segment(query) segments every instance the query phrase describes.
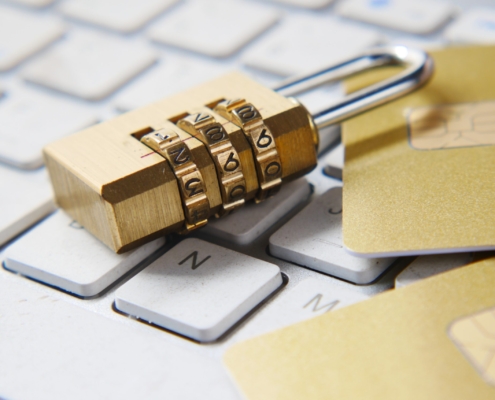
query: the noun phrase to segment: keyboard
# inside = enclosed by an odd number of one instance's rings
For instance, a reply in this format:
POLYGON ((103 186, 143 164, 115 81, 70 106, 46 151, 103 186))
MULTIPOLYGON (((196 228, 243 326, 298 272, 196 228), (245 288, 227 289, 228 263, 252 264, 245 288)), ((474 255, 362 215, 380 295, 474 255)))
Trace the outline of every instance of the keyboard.
MULTIPOLYGON (((236 69, 269 86, 275 87, 284 78, 343 60, 369 47, 389 43, 432 49, 460 43, 495 43, 495 7, 491 1, 323 0, 190 0, 6 0, 0 2, 0 250, 0 399, 117 398, 239 399, 243 397, 221 362, 224 352, 235 343, 346 306, 473 261, 478 256, 470 253, 398 258, 364 259, 351 256, 343 249, 341 228, 343 148, 338 125, 321 131, 318 167, 305 177, 283 185, 278 195, 258 205, 250 204, 224 218, 212 221, 187 237, 168 236, 121 255, 112 252, 54 205, 49 179, 43 166, 42 147, 51 141, 236 69)), ((328 85, 299 97, 309 110, 315 111, 344 95, 341 85, 328 85)))

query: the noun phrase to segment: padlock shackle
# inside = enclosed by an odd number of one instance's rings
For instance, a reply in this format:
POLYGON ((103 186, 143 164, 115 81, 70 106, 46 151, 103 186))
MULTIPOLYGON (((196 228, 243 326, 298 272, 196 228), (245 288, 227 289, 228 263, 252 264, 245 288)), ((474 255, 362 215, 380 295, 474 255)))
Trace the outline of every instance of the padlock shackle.
POLYGON ((274 89, 277 93, 287 96, 294 96, 308 91, 323 84, 338 81, 369 69, 387 65, 402 65, 407 66, 406 70, 390 78, 357 91, 345 97, 337 103, 327 107, 313 114, 314 122, 318 129, 338 123, 350 117, 401 96, 415 89, 427 81, 433 72, 433 59, 424 51, 403 46, 387 46, 371 49, 358 56, 333 66, 302 76, 297 76, 286 81, 274 89))

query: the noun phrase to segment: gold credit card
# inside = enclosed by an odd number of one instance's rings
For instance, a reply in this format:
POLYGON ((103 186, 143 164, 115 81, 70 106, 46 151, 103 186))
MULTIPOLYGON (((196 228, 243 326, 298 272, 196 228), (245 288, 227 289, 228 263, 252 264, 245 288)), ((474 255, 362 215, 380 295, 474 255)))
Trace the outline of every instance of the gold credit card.
MULTIPOLYGON (((358 116, 343 124, 343 140, 345 147, 345 164, 343 174, 343 241, 347 249, 355 255, 374 257, 495 249, 495 72, 495 47, 489 46, 452 48, 432 53, 435 63, 435 75, 424 87, 398 100, 358 116)), ((359 78, 350 83, 359 86, 359 78)))
POLYGON ((439 399, 458 400, 473 399, 495 399, 495 258, 490 258, 424 280, 409 286, 380 294, 373 298, 235 345, 227 351, 224 360, 232 375, 248 399, 337 399, 342 400, 353 399, 439 399))

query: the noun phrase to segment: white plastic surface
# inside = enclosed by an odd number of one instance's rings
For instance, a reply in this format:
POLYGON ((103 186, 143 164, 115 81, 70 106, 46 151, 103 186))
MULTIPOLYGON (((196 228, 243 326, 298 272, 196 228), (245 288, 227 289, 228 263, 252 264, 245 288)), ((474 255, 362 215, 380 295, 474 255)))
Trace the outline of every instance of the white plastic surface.
POLYGON ((275 256, 291 262, 317 270, 336 277, 360 284, 369 283, 378 277, 395 259, 391 258, 373 259, 365 259, 352 256, 344 250, 342 242, 342 189, 340 187, 331 189, 314 200, 280 229, 270 237, 270 252, 275 256))
POLYGON ((203 399, 240 399, 221 363, 217 360, 163 339, 164 333, 148 327, 132 326, 125 323, 126 318, 116 314, 113 320, 70 303, 32 282, 21 282, 22 278, 13 276, 10 280, 0 275, 0 310, 1 322, 0 349, 0 397, 6 399, 71 400, 104 399, 161 399, 168 398, 186 400, 203 399))
POLYGON ((419 0, 346 0, 340 2, 336 8, 336 12, 343 16, 356 19, 390 28, 404 31, 416 34, 424 34, 429 33, 439 28, 453 16, 456 10, 453 5, 443 1, 419 0))
POLYGON ((288 17, 265 38, 245 53, 242 58, 244 64, 281 75, 287 76, 304 73, 328 66, 355 55, 364 49, 380 42, 381 36, 374 30, 345 23, 331 17, 311 17, 304 15, 300 16, 288 17))
POLYGON ((144 26, 150 20, 178 1, 179 0, 69 0, 60 5, 59 10, 67 16, 107 28, 126 33, 134 31, 144 26))
POLYGON ((186 239, 165 254, 118 289, 116 293, 116 306, 118 310, 137 317, 202 342, 213 341, 222 335, 253 308, 282 284, 281 270, 277 266, 198 239, 186 239))
POLYGON ((5 71, 16 66, 22 61, 40 50, 52 42, 63 34, 65 29, 64 25, 58 18, 52 17, 38 17, 26 12, 19 11, 6 6, 0 6, 0 72, 5 71))
POLYGON ((199 53, 215 57, 226 57, 232 54, 276 22, 279 17, 279 12, 258 3, 235 0, 213 0, 207 1, 195 0, 183 4, 155 23, 149 31, 149 35, 154 41, 179 47, 199 53))
POLYGON ((68 99, 62 99, 31 90, 16 88, 13 92, 0 101, 0 161, 24 169, 31 169, 38 168, 43 165, 42 148, 49 143, 69 134, 74 133, 92 124, 98 122, 94 110, 68 99))
POLYGON ((436 255, 420 256, 417 258, 402 271, 396 278, 395 283, 395 287, 403 287, 421 280, 458 267, 466 265, 473 260, 473 253, 459 253, 457 254, 446 254, 436 255))
POLYGON ((475 8, 468 11, 461 16, 455 21, 445 30, 444 35, 448 40, 456 43, 489 44, 495 43, 495 7, 490 8, 475 8))
POLYGON ((128 111, 162 99, 181 91, 198 85, 206 81, 214 78, 226 72, 227 68, 223 65, 203 60, 186 57, 166 56, 158 65, 134 82, 120 94, 117 97, 115 103, 118 109, 124 111, 128 111))
POLYGON ((20 171, 13 168, 0 165, 0 246, 16 236, 45 216, 55 210, 55 205, 52 199, 52 192, 47 174, 44 169, 30 172, 20 171))
POLYGON ((80 296, 92 296, 97 294, 113 283, 164 244, 165 240, 161 238, 123 254, 116 254, 62 211, 57 211, 7 248, 2 255, 7 268, 45 283, 62 289, 80 296))
POLYGON ((270 227, 297 206, 303 203, 307 200, 311 193, 309 185, 305 178, 301 178, 297 180, 283 185, 277 195, 259 204, 252 202, 247 204, 242 208, 225 217, 218 219, 211 219, 204 229, 202 230, 205 234, 220 238, 229 242, 243 245, 250 243, 262 234, 270 227))
POLYGON ((154 62, 156 57, 155 52, 147 45, 138 41, 131 42, 109 35, 90 31, 86 32, 79 31, 70 36, 67 40, 44 53, 41 57, 31 63, 22 75, 28 80, 87 100, 98 100, 107 96, 154 62))

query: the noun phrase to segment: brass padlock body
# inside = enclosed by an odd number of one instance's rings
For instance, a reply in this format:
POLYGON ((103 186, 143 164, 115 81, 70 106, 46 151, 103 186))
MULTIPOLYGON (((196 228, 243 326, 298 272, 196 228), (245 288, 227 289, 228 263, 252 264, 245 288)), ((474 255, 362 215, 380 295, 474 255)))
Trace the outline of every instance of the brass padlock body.
MULTIPOLYGON (((164 234, 180 231, 184 224, 184 216, 177 180, 166 160, 139 141, 140 137, 161 127, 165 121, 177 122, 180 118, 206 107, 212 108, 222 100, 242 98, 256 106, 275 139, 276 147, 281 161, 284 181, 297 178, 312 170, 316 164, 315 138, 317 133, 310 116, 304 107, 290 99, 282 96, 239 73, 235 72, 173 96, 101 123, 48 145, 44 150, 45 161, 52 181, 56 203, 79 223, 117 253, 124 252, 164 234)), ((206 182, 212 215, 221 209, 222 201, 214 164, 204 144, 191 135, 186 142, 206 182)), ((239 155, 246 178, 246 200, 254 197, 258 187, 253 158, 253 151, 240 128, 217 115, 220 119, 239 155)))

